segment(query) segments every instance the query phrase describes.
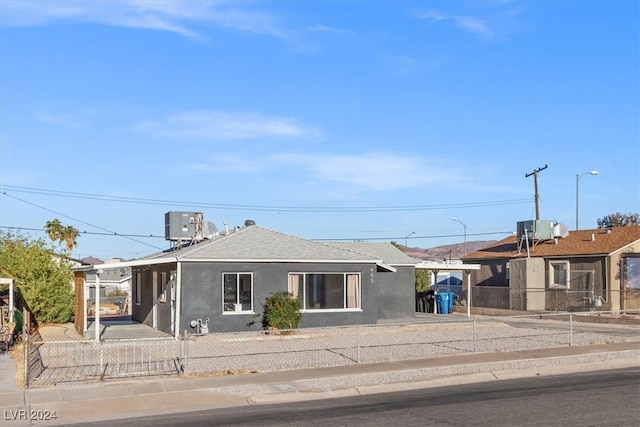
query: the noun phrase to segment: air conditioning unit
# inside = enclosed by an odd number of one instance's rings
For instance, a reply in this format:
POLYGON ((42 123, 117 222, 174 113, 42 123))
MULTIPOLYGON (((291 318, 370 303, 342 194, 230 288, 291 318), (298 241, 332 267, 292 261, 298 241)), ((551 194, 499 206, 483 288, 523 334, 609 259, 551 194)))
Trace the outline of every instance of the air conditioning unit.
POLYGON ((165 215, 165 240, 174 241, 187 240, 193 238, 196 233, 196 217, 198 213, 194 212, 167 212, 165 215))
POLYGON ((536 220, 529 220, 527 221, 523 221, 517 222, 517 237, 520 242, 522 237, 526 235, 529 240, 549 240, 554 238, 556 233, 554 233, 556 224, 554 221, 536 220))

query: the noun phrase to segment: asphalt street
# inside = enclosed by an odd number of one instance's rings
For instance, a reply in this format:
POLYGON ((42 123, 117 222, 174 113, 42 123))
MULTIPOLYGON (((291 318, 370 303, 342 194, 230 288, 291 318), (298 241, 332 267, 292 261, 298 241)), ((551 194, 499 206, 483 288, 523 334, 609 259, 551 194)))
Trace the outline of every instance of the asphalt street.
POLYGON ((640 368, 631 368, 489 382, 358 396, 303 402, 228 408, 140 418, 134 418, 91 423, 92 426, 126 425, 131 427, 194 426, 301 426, 305 425, 362 426, 498 426, 627 426, 640 424, 640 368))

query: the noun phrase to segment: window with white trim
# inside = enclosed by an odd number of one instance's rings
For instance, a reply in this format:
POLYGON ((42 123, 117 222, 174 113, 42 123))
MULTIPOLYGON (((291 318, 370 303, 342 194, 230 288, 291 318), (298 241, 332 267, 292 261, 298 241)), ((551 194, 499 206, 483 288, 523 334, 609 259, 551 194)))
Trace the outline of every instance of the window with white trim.
POLYGON ((550 287, 555 288, 569 288, 570 278, 570 266, 568 261, 551 261, 549 265, 549 283, 550 287))
POLYGON ((253 292, 252 273, 223 273, 223 314, 242 312, 253 312, 253 300, 252 296, 253 292))
POLYGON ((354 310, 361 309, 361 277, 359 273, 289 273, 288 291, 301 301, 303 310, 354 310))

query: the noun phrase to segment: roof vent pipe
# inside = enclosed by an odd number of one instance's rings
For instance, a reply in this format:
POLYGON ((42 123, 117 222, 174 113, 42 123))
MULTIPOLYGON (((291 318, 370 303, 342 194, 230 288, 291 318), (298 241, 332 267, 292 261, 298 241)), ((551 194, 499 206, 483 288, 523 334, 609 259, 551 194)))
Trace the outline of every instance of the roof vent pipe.
POLYGON ((225 221, 224 223, 225 233, 225 234, 229 234, 228 224, 229 223, 225 221))
POLYGON ((593 232, 591 235, 591 241, 595 241, 595 235, 593 232))

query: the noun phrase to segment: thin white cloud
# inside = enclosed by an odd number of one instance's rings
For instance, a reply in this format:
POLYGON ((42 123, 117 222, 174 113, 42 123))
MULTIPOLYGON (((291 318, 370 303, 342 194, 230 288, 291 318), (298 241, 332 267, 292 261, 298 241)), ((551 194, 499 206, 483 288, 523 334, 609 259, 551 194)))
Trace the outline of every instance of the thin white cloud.
POLYGON ((424 11, 416 12, 415 15, 418 19, 434 22, 451 22, 457 27, 467 32, 486 36, 491 35, 493 32, 487 21, 475 17, 453 14, 447 14, 437 10, 426 10, 424 11))
POLYGON ((327 33, 336 34, 341 34, 352 33, 352 31, 333 27, 321 24, 317 24, 310 26, 306 27, 307 32, 327 33))
POLYGON ((492 35, 493 31, 489 27, 485 21, 476 18, 464 16, 457 16, 452 18, 455 22, 457 27, 462 29, 468 32, 483 35, 492 35))
POLYGON ((365 153, 361 154, 338 155, 332 154, 281 154, 272 156, 271 161, 277 164, 283 164, 304 167, 306 173, 311 172, 317 179, 352 185, 361 189, 371 191, 387 191, 408 188, 418 188, 427 185, 449 185, 457 181, 461 175, 460 171, 456 171, 455 166, 446 161, 428 160, 411 156, 401 156, 384 153, 365 153))
POLYGON ((230 154, 226 153, 211 155, 208 160, 189 164, 191 170, 208 173, 223 173, 260 174, 274 178, 278 176, 287 183, 298 182, 305 182, 316 187, 327 189, 333 184, 342 189, 348 188, 352 192, 366 191, 377 192, 397 191, 405 189, 438 188, 459 189, 477 184, 465 182, 465 169, 454 160, 438 159, 429 159, 378 152, 347 154, 315 153, 296 153, 290 152, 267 155, 230 154))
POLYGON ((227 154, 220 154, 211 157, 207 162, 194 163, 188 166, 193 170, 203 172, 213 172, 217 173, 221 172, 226 173, 255 173, 260 172, 263 168, 260 162, 252 159, 248 156, 244 156, 227 154))
POLYGON ((255 113, 215 111, 205 111, 185 112, 171 115, 162 120, 139 123, 134 126, 134 130, 160 137, 194 139, 221 140, 242 140, 275 137, 297 138, 318 136, 318 132, 313 129, 298 124, 294 118, 264 115, 255 113))
POLYGON ((205 37, 197 30, 200 25, 212 24, 235 30, 267 35, 287 40, 291 37, 288 31, 282 29, 271 14, 263 11, 249 9, 249 3, 206 0, 196 1, 159 0, 149 1, 124 0, 116 1, 43 1, 1 0, 0 11, 3 17, 3 25, 13 25, 18 26, 46 24, 52 22, 88 22, 116 26, 173 32, 182 36, 194 39, 201 39, 205 37))

